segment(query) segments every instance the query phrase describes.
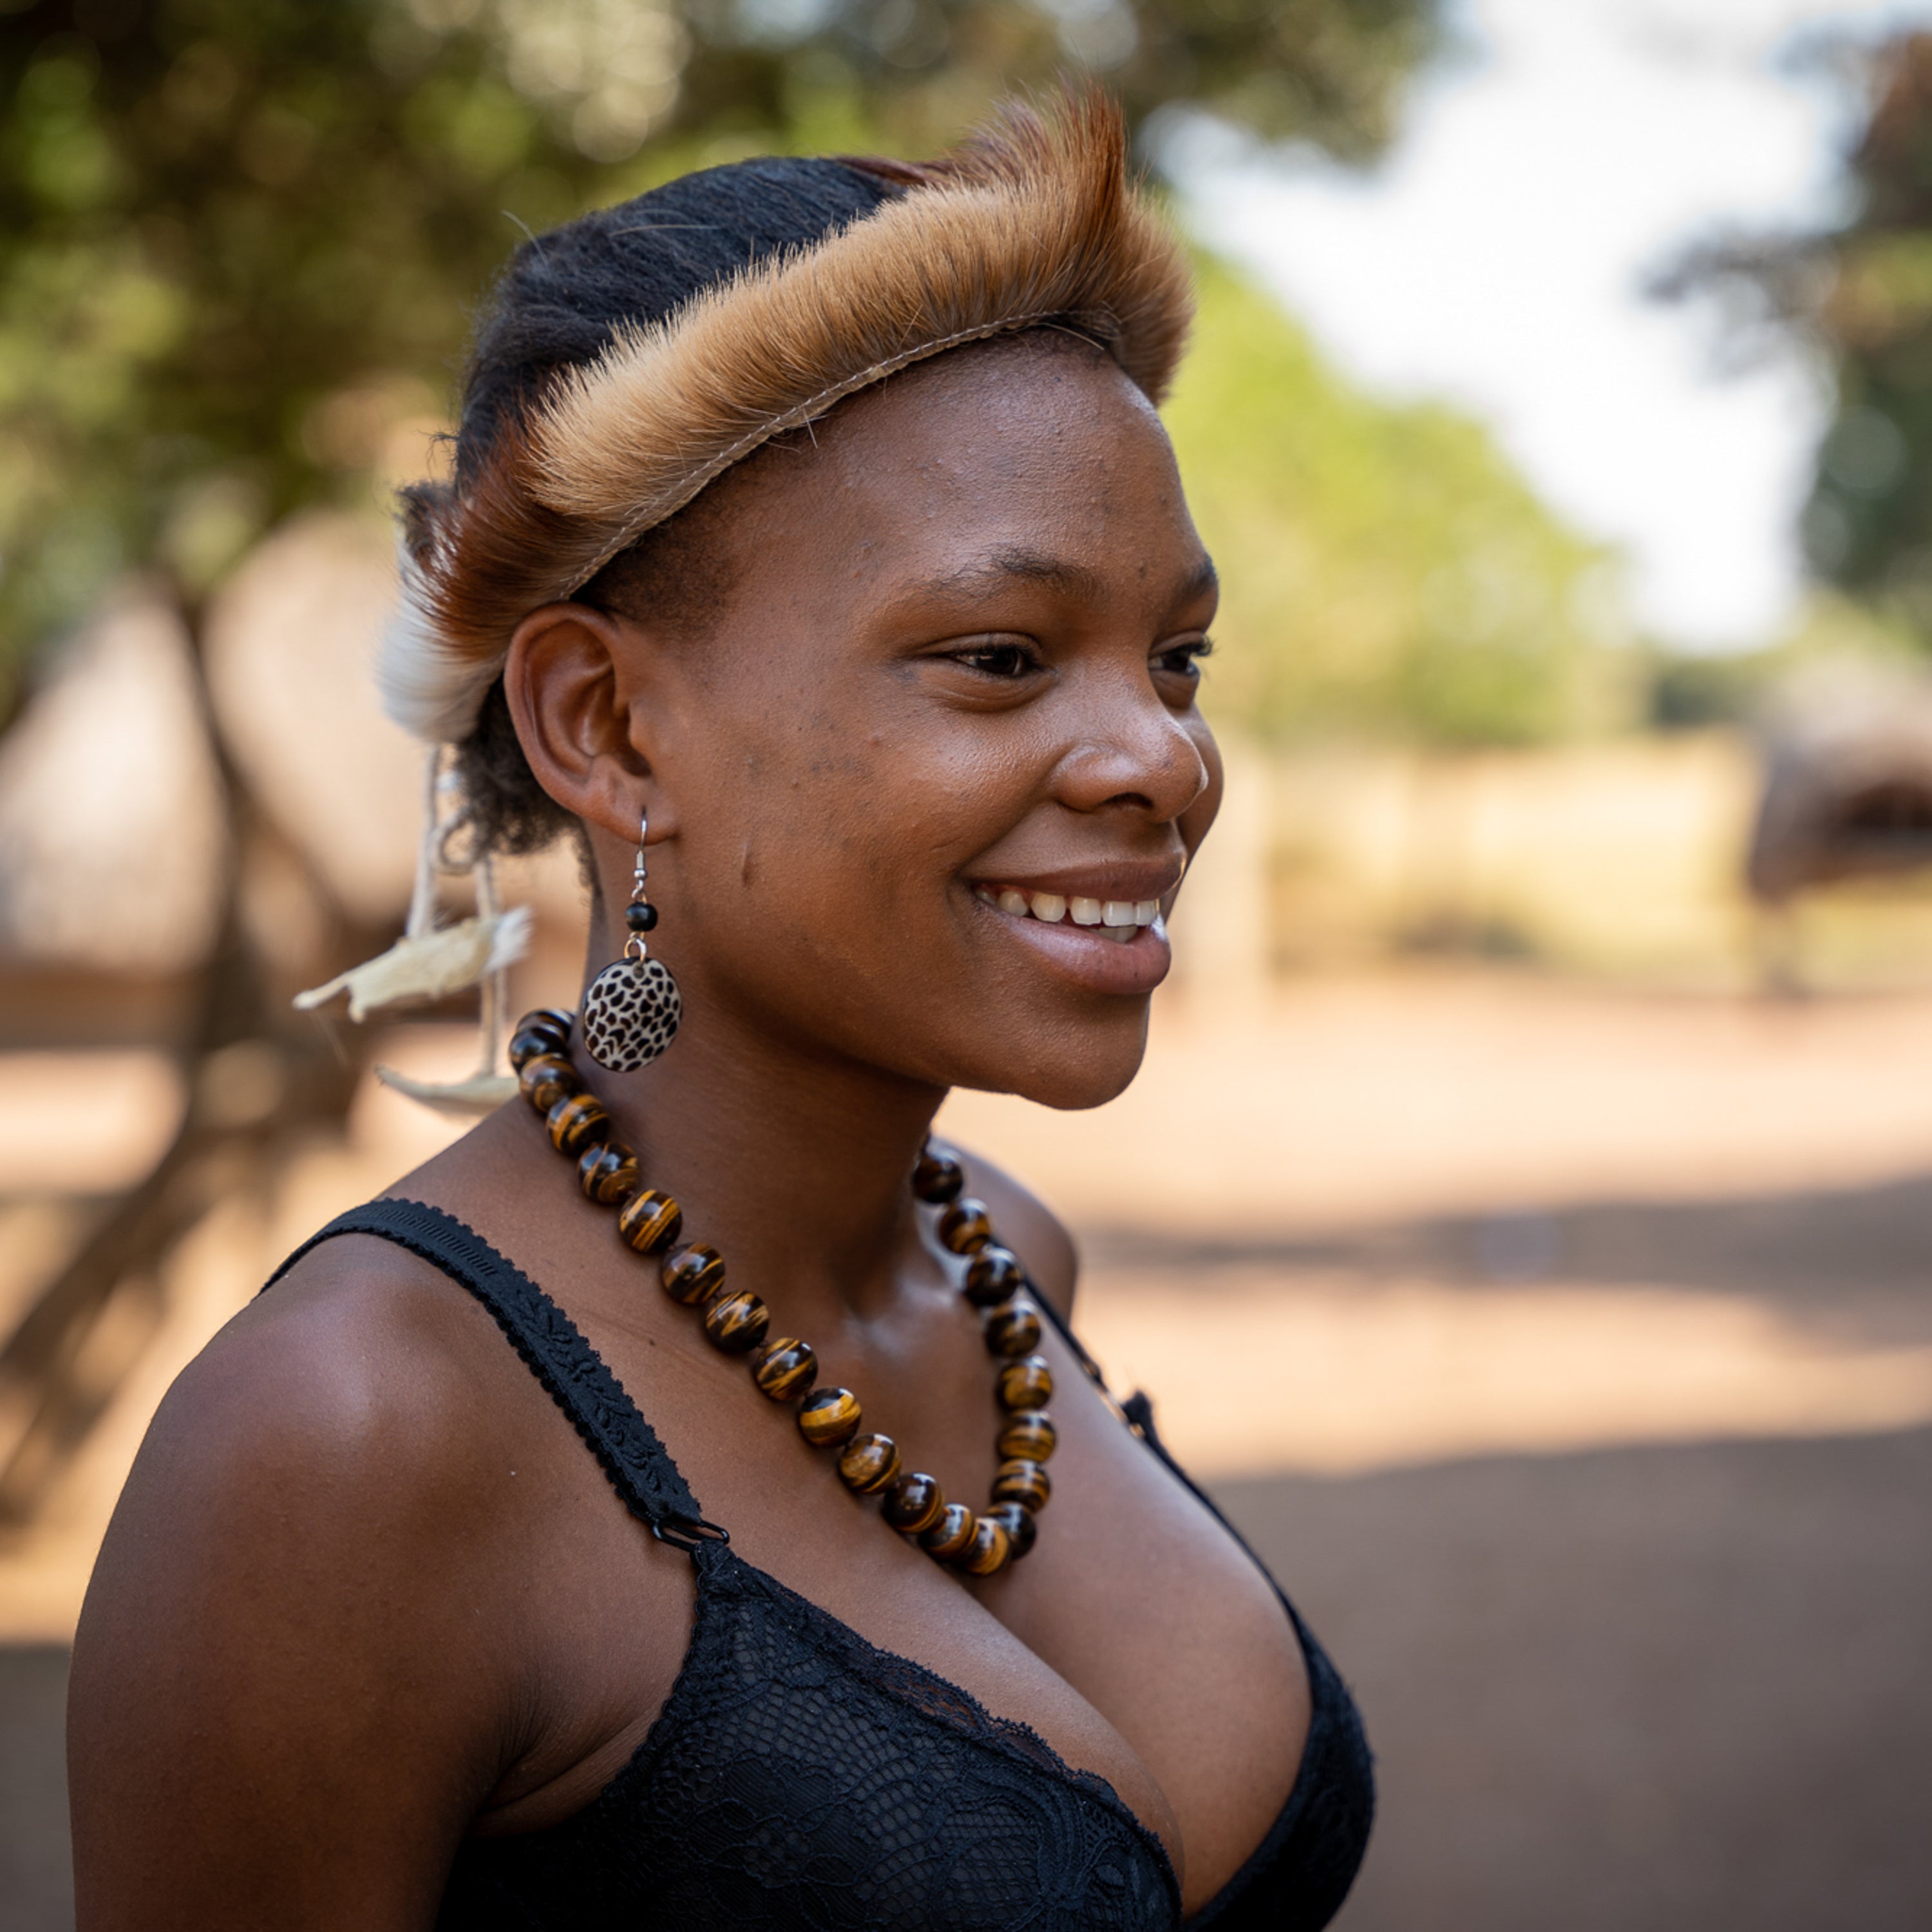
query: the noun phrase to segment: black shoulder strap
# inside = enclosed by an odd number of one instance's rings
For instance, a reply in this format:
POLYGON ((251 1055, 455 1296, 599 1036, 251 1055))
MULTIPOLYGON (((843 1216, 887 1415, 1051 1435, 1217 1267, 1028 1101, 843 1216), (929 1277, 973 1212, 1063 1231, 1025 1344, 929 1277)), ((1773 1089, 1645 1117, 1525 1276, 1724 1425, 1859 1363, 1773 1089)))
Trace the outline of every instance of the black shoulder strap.
POLYGON ((688 1547, 696 1536, 724 1534, 704 1520, 695 1497, 643 1414, 579 1329, 540 1287, 461 1221, 429 1205, 409 1200, 384 1198, 341 1214, 308 1240, 282 1263, 265 1286, 272 1286, 322 1241, 346 1234, 370 1234, 392 1242, 435 1265, 482 1303, 536 1377, 572 1421, 631 1510, 663 1540, 688 1547))

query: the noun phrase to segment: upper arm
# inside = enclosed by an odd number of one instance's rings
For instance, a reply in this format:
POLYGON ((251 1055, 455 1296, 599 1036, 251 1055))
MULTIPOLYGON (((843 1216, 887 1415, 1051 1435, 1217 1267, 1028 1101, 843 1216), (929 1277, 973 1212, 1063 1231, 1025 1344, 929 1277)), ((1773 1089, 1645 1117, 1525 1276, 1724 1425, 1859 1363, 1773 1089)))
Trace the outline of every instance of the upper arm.
POLYGON ((433 1924, 453 1847, 502 1762, 507 1679, 476 1618, 478 1537, 438 1367, 410 1342, 313 1309, 257 1305, 227 1330, 175 1384, 144 1443, 104 1544, 77 1631, 70 1700, 70 1772, 80 1932, 170 1927, 428 1928, 433 1924))
POLYGON ((969 1190, 987 1203, 999 1240, 1021 1258, 1034 1286, 1064 1318, 1070 1318, 1077 1283, 1079 1256, 1073 1238, 1052 1210, 1028 1188, 984 1156, 955 1148, 966 1171, 969 1190))

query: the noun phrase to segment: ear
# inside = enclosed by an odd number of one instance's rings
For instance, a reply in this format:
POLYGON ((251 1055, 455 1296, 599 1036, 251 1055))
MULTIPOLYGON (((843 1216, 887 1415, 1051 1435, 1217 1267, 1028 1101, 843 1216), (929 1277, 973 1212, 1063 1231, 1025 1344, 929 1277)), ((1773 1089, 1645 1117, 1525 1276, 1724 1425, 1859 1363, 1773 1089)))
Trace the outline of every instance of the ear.
POLYGON ((674 808, 654 780, 653 707, 647 700, 660 668, 657 643, 646 628, 580 603, 544 605, 524 618, 512 636, 503 672, 505 693, 517 733, 533 775, 545 793, 584 822, 634 842, 640 812, 648 812, 653 835, 675 832, 674 808))

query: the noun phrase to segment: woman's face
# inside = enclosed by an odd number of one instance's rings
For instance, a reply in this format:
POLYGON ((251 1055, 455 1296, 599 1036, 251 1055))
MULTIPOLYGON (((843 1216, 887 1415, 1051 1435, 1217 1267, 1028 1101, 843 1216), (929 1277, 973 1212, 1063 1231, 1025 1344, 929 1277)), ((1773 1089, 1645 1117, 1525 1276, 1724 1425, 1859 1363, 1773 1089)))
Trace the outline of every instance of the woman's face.
MULTIPOLYGON (((628 729, 629 788, 652 818, 651 891, 662 914, 652 946, 680 976, 689 1029, 717 1024, 932 1084, 1012 1091, 1059 1108, 1097 1105, 1125 1087, 1142 1056, 1150 995, 1170 964, 1161 923, 1219 800, 1219 762, 1196 701, 1197 664, 1216 603, 1213 569, 1189 517, 1172 451, 1154 412, 1108 358, 1079 342, 1030 337, 949 354, 860 396, 816 428, 726 478, 712 520, 729 588, 704 635, 678 638, 642 620, 616 620, 613 704, 628 729)), ((626 820, 611 809, 592 830, 608 904, 621 907, 630 886, 626 820)))

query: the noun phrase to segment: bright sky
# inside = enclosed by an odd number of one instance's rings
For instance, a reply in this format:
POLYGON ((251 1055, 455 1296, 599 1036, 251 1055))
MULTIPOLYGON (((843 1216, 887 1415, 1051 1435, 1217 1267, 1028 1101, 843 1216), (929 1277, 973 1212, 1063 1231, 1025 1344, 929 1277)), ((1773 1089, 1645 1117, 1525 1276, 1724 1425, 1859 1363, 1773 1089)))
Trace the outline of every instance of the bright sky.
POLYGON ((1645 299, 1643 278, 1684 242, 1729 224, 1773 225, 1828 218, 1839 206, 1836 160, 1849 128, 1846 91, 1791 58, 1795 46, 1822 28, 1872 39, 1885 29, 1932 21, 1932 0, 1875 7, 1810 0, 1451 0, 1462 49, 1417 88, 1395 152, 1366 178, 1307 157, 1265 158, 1221 130, 1195 128, 1178 136, 1172 159, 1204 240, 1247 263, 1311 328, 1336 362, 1379 392, 1448 398, 1487 421, 1535 486, 1575 526, 1624 550, 1636 620, 1678 644, 1718 649, 1760 643, 1793 615, 1802 585, 1795 527, 1825 406, 1820 381, 1793 356, 1729 377, 1713 369, 1712 316, 1645 299))

